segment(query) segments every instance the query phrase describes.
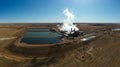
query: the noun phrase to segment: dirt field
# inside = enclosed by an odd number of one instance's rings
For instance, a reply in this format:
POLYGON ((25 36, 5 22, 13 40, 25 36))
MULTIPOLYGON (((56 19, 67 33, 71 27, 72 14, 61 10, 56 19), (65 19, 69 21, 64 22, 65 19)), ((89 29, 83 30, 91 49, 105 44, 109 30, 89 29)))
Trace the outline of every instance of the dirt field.
MULTIPOLYGON (((82 45, 76 48, 72 47, 75 49, 68 48, 66 52, 59 52, 59 50, 55 52, 54 52, 46 58, 42 59, 37 59, 42 57, 38 56, 40 55, 34 56, 32 56, 32 59, 23 60, 27 57, 30 57, 26 55, 24 55, 24 56, 20 54, 15 53, 8 48, 11 48, 10 44, 11 45, 13 45, 14 42, 17 38, 10 40, 0 40, 0 67, 118 67, 120 66, 119 62, 120 64, 120 31, 116 32, 111 31, 112 28, 120 28, 120 25, 110 24, 78 24, 78 26, 80 29, 80 30, 88 32, 95 32, 99 34, 101 34, 101 36, 94 40, 89 42, 90 43, 80 44, 82 45)), ((25 27, 23 23, 22 25, 0 25, 0 38, 7 37, 19 37, 20 33, 23 29, 22 27, 25 27)), ((26 23, 27 27, 31 26, 34 27, 34 25, 28 25, 26 23)), ((38 23, 37 25, 36 23, 37 27, 39 27, 38 23)), ((14 49, 13 46, 12 49, 14 49)), ((54 26, 53 24, 52 26, 54 26)))

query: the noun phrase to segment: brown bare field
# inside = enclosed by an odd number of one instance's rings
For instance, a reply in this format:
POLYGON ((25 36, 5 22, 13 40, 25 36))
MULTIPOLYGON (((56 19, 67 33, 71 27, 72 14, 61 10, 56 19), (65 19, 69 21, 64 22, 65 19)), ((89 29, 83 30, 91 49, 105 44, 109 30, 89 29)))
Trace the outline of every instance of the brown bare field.
MULTIPOLYGON (((59 49, 55 48, 58 50, 56 51, 44 58, 38 55, 34 56, 30 56, 15 53, 8 48, 15 49, 15 48, 10 46, 14 44, 14 42, 17 38, 16 39, 8 40, 0 40, 0 67, 119 67, 120 65, 120 32, 112 32, 111 29, 114 28, 120 28, 120 25, 115 25, 110 24, 106 25, 102 24, 103 25, 79 24, 78 23, 78 27, 83 31, 96 32, 101 35, 100 37, 94 40, 87 43, 81 44, 79 45, 82 45, 75 48, 74 47, 70 48, 68 47, 65 52, 59 52, 59 49), (41 58, 43 59, 40 59, 41 58)), ((17 25, 7 25, 3 24, 5 25, 0 25, 0 38, 7 37, 18 37, 21 35, 21 31, 25 28, 23 27, 41 27, 39 26, 45 27, 45 25, 36 24, 36 25, 23 24, 17 25)), ((56 25, 49 25, 51 27, 56 25)))

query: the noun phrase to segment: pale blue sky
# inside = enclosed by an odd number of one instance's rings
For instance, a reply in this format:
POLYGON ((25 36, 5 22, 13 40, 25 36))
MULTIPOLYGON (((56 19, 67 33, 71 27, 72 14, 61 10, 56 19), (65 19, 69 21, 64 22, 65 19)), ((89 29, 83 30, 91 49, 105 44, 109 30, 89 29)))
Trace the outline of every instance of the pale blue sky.
POLYGON ((60 22, 64 20, 65 18, 64 14, 62 13, 64 9, 68 8, 71 12, 75 14, 76 19, 74 20, 77 22, 120 22, 120 0, 0 0, 0 22, 60 22))

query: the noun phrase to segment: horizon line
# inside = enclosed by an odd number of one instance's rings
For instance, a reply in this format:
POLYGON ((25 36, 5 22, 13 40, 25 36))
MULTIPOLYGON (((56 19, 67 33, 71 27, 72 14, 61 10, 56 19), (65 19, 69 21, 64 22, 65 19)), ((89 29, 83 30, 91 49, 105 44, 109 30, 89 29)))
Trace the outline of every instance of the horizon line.
MULTIPOLYGON (((24 21, 20 22, 16 22, 18 21, 14 22, 16 21, 12 22, 0 22, 0 24, 13 24, 11 23, 16 24, 14 23, 18 24, 16 23, 20 24, 18 23, 63 23, 65 22, 60 22, 56 21, 56 22, 55 21, 51 22, 53 21, 43 21, 35 22, 37 21, 33 22, 35 21, 30 22, 28 21, 22 22, 24 21)), ((75 23, 120 23, 120 22, 112 21, 91 21, 87 22, 83 21, 85 22, 79 21, 81 22, 76 21, 78 22, 72 22, 75 23)))

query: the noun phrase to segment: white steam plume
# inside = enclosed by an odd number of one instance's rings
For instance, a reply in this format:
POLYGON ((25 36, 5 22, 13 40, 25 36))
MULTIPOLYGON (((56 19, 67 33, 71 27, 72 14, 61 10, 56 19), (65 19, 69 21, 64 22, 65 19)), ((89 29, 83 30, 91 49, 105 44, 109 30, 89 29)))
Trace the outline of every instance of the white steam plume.
POLYGON ((73 14, 68 10, 70 9, 65 9, 63 12, 66 17, 67 17, 64 21, 64 23, 58 28, 62 31, 66 31, 66 34, 74 33, 74 31, 78 31, 80 30, 76 27, 77 26, 73 24, 73 22, 75 18, 74 14, 73 14))
POLYGON ((74 14, 73 14, 67 9, 66 8, 63 12, 63 14, 68 18, 63 21, 66 23, 73 23, 75 17, 74 14))

